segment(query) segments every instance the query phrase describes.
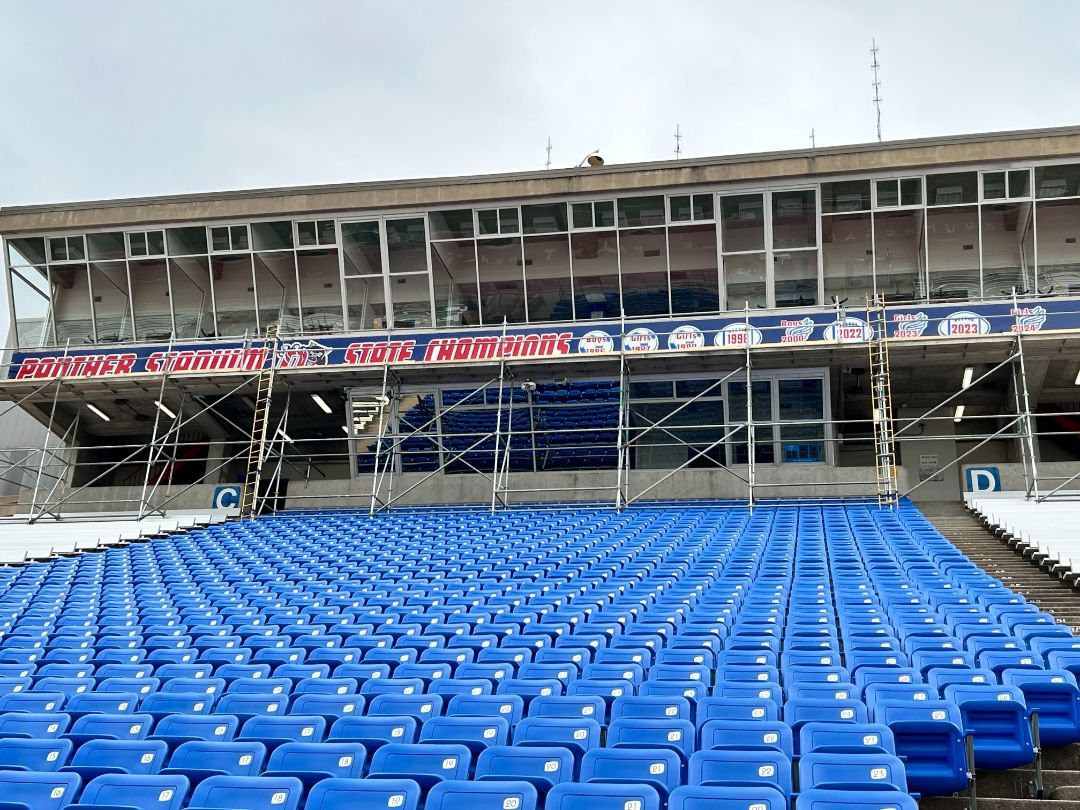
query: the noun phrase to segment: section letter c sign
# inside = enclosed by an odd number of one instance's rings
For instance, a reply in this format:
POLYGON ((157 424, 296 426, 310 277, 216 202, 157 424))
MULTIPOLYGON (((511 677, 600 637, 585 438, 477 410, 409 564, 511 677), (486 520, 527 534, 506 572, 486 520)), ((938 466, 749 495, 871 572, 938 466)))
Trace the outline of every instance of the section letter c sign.
POLYGON ((213 494, 212 505, 212 509, 238 509, 240 505, 241 489, 239 485, 216 486, 213 494))

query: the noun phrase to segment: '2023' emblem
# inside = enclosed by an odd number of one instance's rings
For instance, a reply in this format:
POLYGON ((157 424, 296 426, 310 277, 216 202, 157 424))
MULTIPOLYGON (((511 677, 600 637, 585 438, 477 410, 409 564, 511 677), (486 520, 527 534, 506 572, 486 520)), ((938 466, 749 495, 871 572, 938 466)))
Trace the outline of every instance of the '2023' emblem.
POLYGON ((975 336, 988 334, 992 329, 988 319, 972 311, 958 311, 950 314, 942 319, 938 326, 938 333, 943 336, 975 336))

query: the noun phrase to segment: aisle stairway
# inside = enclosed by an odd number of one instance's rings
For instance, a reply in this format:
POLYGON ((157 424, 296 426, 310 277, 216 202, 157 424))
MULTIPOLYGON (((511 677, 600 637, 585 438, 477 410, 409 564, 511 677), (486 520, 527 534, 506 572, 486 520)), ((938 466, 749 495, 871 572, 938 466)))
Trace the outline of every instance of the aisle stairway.
MULTIPOLYGON (((1080 624, 1080 595, 1065 583, 1041 569, 1029 559, 1025 558, 987 530, 974 515, 960 503, 920 504, 921 509, 939 531, 975 563, 1047 612, 1076 629, 1080 624)), ((1047 749, 1044 755, 1044 799, 1028 799, 1033 772, 1029 769, 992 772, 979 770, 977 781, 980 810, 1016 810, 1042 808, 1049 810, 1080 810, 1080 744, 1075 744, 1047 749)), ((935 797, 922 800, 919 805, 926 810, 949 810, 968 807, 968 799, 935 797)))

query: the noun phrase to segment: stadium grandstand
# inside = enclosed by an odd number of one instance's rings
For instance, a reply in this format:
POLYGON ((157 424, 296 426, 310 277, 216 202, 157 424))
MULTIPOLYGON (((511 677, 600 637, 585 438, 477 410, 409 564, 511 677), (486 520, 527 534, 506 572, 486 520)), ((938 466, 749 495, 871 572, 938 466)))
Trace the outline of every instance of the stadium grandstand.
POLYGON ((1080 534, 1080 126, 650 163, 489 175, 0 208, 11 335, 0 372, 0 473, 8 516, 0 517, 0 809, 445 810, 458 800, 486 810, 1004 810, 1080 808, 1080 534))

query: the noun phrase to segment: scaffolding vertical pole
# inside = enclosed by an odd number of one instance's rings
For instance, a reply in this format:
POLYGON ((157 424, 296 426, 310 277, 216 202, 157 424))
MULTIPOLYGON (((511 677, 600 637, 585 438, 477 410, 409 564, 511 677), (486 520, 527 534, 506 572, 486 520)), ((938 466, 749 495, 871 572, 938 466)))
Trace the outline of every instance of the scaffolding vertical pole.
MULTIPOLYGON (((184 422, 183 415, 183 394, 181 397, 180 402, 170 427, 165 433, 159 448, 156 441, 151 447, 148 462, 148 474, 146 478, 147 484, 150 479, 149 471, 163 458, 169 459, 150 487, 147 493, 144 488, 144 494, 140 500, 138 514, 140 520, 148 514, 143 507, 149 507, 164 476, 168 471, 171 481, 172 467, 176 460, 177 437, 184 422), (169 437, 173 437, 174 450, 170 458, 166 451, 169 437)), ((160 512, 160 510, 149 510, 149 513, 160 512)))
POLYGON ((393 387, 387 404, 390 410, 389 424, 391 425, 391 435, 393 439, 390 444, 390 453, 386 458, 384 466, 387 471, 387 503, 392 502, 395 476, 398 466, 395 455, 402 460, 403 454, 400 449, 401 445, 397 440, 400 430, 400 404, 402 399, 400 379, 394 375, 393 387), (397 426, 396 431, 393 426, 397 426))
MULTIPOLYGON (((158 443, 158 434, 166 384, 168 376, 167 366, 162 369, 158 398, 155 404, 155 414, 150 445, 147 447, 148 453, 140 496, 138 516, 141 520, 144 515, 143 509, 145 504, 149 480, 155 456, 155 449, 158 443)), ((172 339, 169 343, 167 356, 171 356, 172 348, 172 339)))
MULTIPOLYGON (((1014 410, 1016 418, 1020 419, 1023 415, 1024 410, 1022 405, 1020 388, 1022 384, 1018 372, 1018 363, 1016 359, 1017 349, 1014 353, 1014 358, 1010 364, 1011 374, 1011 381, 1014 397, 1014 410)), ((1022 435, 1018 439, 1024 485, 1025 497, 1031 496, 1031 478, 1029 472, 1028 446, 1022 435)))
POLYGON ((752 365, 751 353, 752 337, 750 322, 749 301, 745 305, 745 322, 744 337, 746 384, 745 398, 746 402, 746 420, 747 464, 748 506, 751 513, 754 507, 754 492, 756 473, 756 449, 753 410, 752 365))
MULTIPOLYGON (((372 484, 369 515, 374 516, 376 512, 376 505, 379 500, 378 496, 381 488, 381 480, 380 461, 386 423, 386 410, 389 403, 387 396, 387 388, 389 371, 390 341, 390 334, 388 330, 383 366, 383 370, 379 403, 379 418, 376 436, 375 455, 372 473, 372 484)), ((349 431, 350 445, 354 441, 355 425, 355 420, 352 408, 352 401, 350 398, 349 425, 349 431)), ((353 446, 349 448, 350 455, 356 450, 353 446)))
POLYGON ((1031 467, 1031 479, 1030 488, 1025 494, 1026 498, 1034 497, 1037 503, 1039 499, 1039 489, 1036 453, 1028 387, 1022 335, 1022 326, 1015 287, 1013 287, 1013 312, 1015 325, 1017 346, 1017 360, 1019 367, 1023 408, 1024 436, 1031 467))
POLYGON ((498 395, 494 441, 492 475, 491 514, 495 513, 499 486, 499 458, 502 424, 502 417, 505 377, 506 373, 506 346, 507 318, 504 316, 499 344, 499 362, 498 395))
POLYGON ((66 361, 70 348, 70 337, 65 345, 64 354, 56 380, 51 408, 37 473, 30 506, 30 523, 35 519, 35 510, 42 477, 44 473, 45 460, 49 451, 49 445, 56 414, 59 395, 66 361))
POLYGON ((620 309, 619 362, 619 418, 617 432, 617 471, 615 508, 620 511, 627 503, 626 492, 628 485, 628 463, 629 449, 628 445, 629 399, 629 373, 625 353, 625 338, 626 334, 625 317, 625 310, 620 309))

